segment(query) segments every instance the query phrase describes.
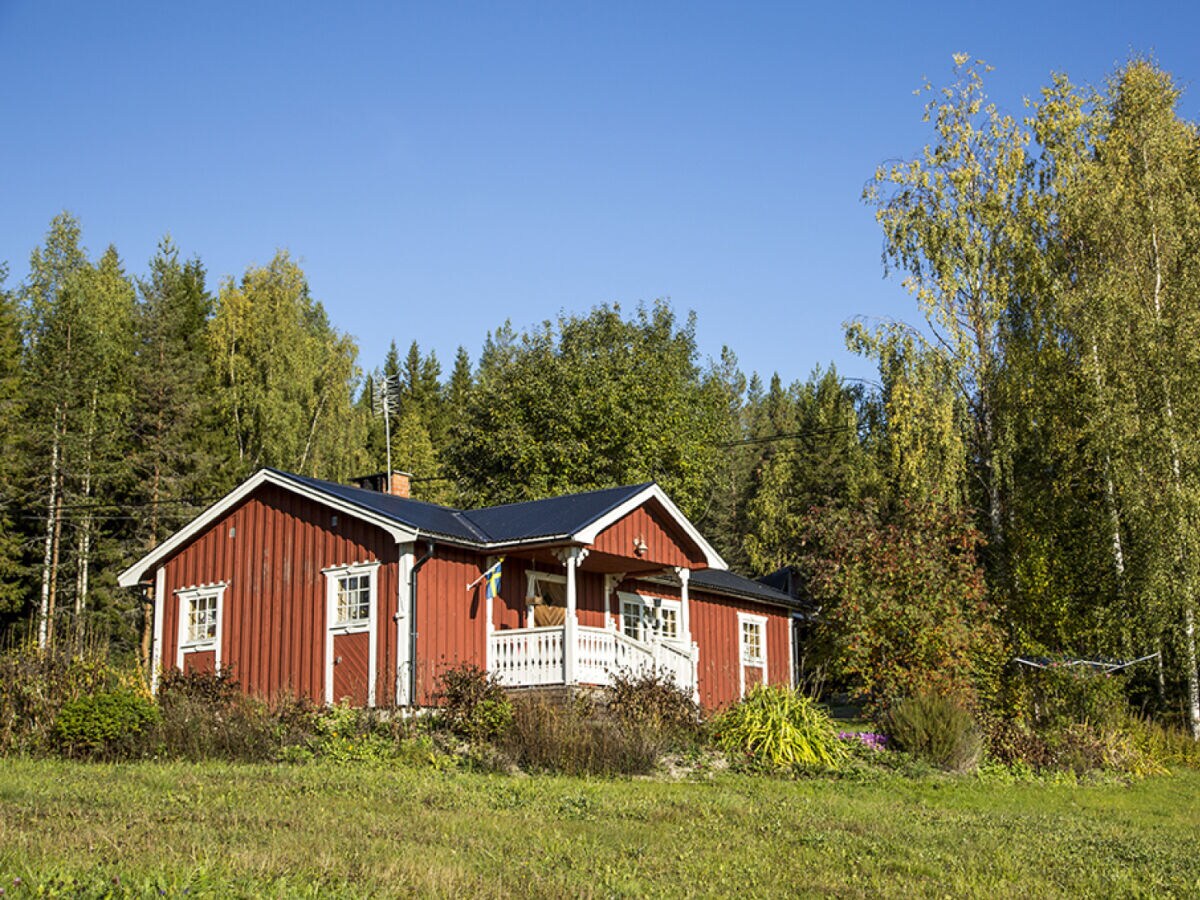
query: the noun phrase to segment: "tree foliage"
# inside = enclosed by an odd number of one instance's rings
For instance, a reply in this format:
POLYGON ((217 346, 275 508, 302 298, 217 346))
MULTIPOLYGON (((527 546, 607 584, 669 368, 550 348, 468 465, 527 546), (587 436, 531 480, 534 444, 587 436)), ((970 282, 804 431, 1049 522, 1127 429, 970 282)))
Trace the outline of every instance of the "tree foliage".
POLYGON ((657 480, 688 514, 702 515, 709 499, 710 484, 721 454, 720 442, 729 434, 720 391, 698 368, 693 320, 679 326, 669 305, 661 302, 626 319, 617 306, 600 306, 585 316, 565 315, 517 337, 509 327, 496 330, 485 347, 459 439, 448 448, 448 463, 466 502, 476 504, 518 501, 621 484, 657 480))

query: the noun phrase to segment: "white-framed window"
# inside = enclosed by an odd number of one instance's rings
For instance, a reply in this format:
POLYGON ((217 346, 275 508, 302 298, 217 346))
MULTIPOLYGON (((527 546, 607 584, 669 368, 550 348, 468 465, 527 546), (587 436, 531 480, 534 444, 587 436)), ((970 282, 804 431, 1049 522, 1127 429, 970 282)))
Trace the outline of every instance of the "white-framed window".
POLYGON ((761 672, 761 680, 764 685, 768 682, 766 630, 768 617, 746 613, 738 613, 739 651, 740 664, 739 669, 741 696, 745 695, 747 686, 746 681, 746 668, 759 668, 761 672))
POLYGON ((766 667, 766 617, 739 613, 740 643, 740 657, 743 665, 766 667))
POLYGON ((216 641, 217 628, 218 596, 214 593, 200 593, 190 597, 187 604, 185 630, 185 644, 198 644, 216 641))
POLYGON ((365 630, 370 627, 376 596, 378 563, 366 563, 325 569, 329 604, 329 628, 343 632, 365 630))
POLYGON ((527 602, 539 601, 545 605, 566 607, 566 576, 527 570, 527 590, 526 594, 527 602))
POLYGON ((621 631, 625 636, 645 642, 654 640, 676 642, 684 640, 680 630, 681 612, 681 601, 620 592, 621 631))
POLYGON ((355 625, 369 622, 371 605, 370 601, 372 573, 342 575, 337 578, 337 596, 334 625, 355 625))
POLYGON ((185 652, 214 651, 215 666, 219 668, 221 661, 221 642, 223 601, 226 585, 222 583, 180 589, 175 592, 178 599, 178 616, 179 620, 176 665, 182 670, 185 652))

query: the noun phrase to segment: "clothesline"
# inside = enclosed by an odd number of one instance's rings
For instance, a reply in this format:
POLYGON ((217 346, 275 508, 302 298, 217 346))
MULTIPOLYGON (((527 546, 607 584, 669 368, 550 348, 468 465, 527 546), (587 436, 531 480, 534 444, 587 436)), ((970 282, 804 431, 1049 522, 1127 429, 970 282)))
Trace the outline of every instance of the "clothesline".
POLYGON ((1017 657, 1013 660, 1020 664, 1039 669, 1045 669, 1067 667, 1087 667, 1097 671, 1112 673, 1158 657, 1161 655, 1158 652, 1131 660, 1063 658, 1035 657, 1017 657))

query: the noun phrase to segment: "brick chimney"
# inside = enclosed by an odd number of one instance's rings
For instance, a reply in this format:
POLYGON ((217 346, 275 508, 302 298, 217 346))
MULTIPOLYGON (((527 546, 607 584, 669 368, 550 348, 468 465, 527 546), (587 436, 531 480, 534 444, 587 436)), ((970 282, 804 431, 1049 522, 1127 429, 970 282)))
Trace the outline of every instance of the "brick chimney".
POLYGON ((411 497, 411 474, 406 472, 396 471, 391 471, 387 492, 392 495, 405 498, 411 497))

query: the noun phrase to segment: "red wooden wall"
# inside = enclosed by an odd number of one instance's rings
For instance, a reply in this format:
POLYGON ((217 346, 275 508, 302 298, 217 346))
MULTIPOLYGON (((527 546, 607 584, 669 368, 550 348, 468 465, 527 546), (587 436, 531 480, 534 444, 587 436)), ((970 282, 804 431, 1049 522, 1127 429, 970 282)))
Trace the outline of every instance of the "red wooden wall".
POLYGON ((664 566, 694 567, 705 563, 705 558, 701 550, 669 518, 659 507, 656 501, 652 501, 632 511, 599 534, 592 546, 596 551, 624 557, 637 558, 643 562, 659 563, 664 566), (642 557, 635 557, 635 540, 640 538, 648 548, 642 557))
MULTIPOLYGON (((179 629, 179 603, 175 590, 224 581, 227 585, 223 600, 221 645, 222 666, 233 666, 234 675, 248 692, 268 697, 285 691, 323 701, 325 674, 326 580, 321 569, 358 562, 379 561, 377 596, 381 604, 377 616, 379 673, 395 672, 393 615, 396 609, 398 548, 390 536, 379 529, 342 514, 335 527, 329 508, 267 484, 233 509, 165 562, 166 573, 162 656, 163 668, 175 667, 179 629)), ((382 704, 394 695, 394 680, 385 674, 376 684, 377 702, 382 704)))
MULTIPOLYGON (((263 696, 292 693, 323 701, 325 695, 326 579, 321 570, 359 562, 377 561, 377 631, 376 704, 391 705, 395 697, 399 549, 389 534, 344 514, 335 516, 328 507, 267 484, 166 560, 162 658, 164 668, 176 666, 179 627, 177 590, 225 582, 222 613, 221 658, 247 691, 263 696)), ((487 566, 488 557, 475 551, 439 545, 419 573, 416 697, 419 705, 435 703, 439 676, 445 669, 468 661, 483 666, 486 656, 484 583, 466 590, 487 566)), ((785 609, 708 595, 694 587, 690 590, 692 638, 699 644, 700 700, 707 709, 718 709, 739 699, 739 610, 767 616, 768 681, 789 683, 789 618, 785 609)), ((682 535, 673 535, 657 510, 633 512, 599 536, 595 548, 630 556, 635 535, 651 546, 646 556, 665 565, 696 565, 700 551, 682 535)), ((366 703, 368 635, 335 635, 334 697, 366 703)), ((504 564, 501 593, 492 606, 495 629, 525 627, 527 561, 511 557, 504 564)), ((577 572, 579 624, 601 628, 605 623, 604 574, 577 572)), ((678 599, 678 588, 626 579, 619 589, 678 599)), ((211 653, 192 653, 185 662, 190 668, 211 669, 211 653)), ((538 571, 565 575, 565 568, 538 565, 538 571)))

